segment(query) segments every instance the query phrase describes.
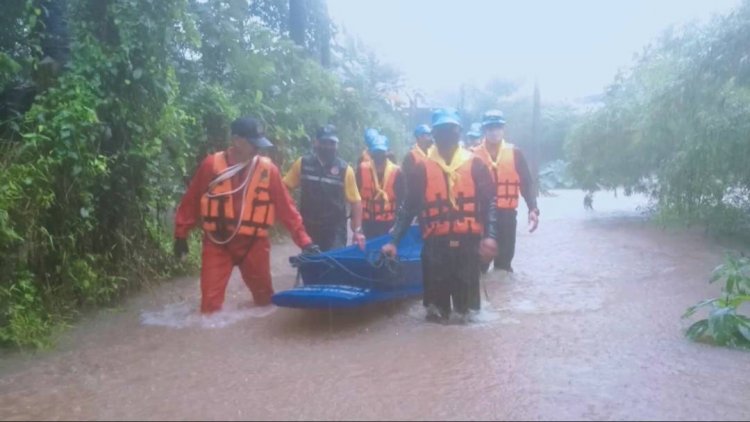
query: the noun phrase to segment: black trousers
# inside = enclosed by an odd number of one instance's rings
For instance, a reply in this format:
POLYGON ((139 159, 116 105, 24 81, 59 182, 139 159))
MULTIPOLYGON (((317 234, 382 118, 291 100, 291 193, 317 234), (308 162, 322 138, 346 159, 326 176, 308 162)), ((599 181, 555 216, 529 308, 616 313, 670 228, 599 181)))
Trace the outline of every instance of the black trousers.
MULTIPOLYGON (((508 271, 512 269, 511 265, 515 252, 517 221, 517 210, 498 209, 497 214, 497 223, 496 227, 498 251, 496 256, 493 261, 495 269, 502 269, 508 271)), ((482 266, 482 271, 485 272, 489 269, 489 263, 482 266)))
POLYGON ((395 221, 363 221, 362 224, 363 233, 368 240, 372 238, 382 236, 387 234, 389 230, 393 227, 395 221))
POLYGON ((323 252, 344 247, 347 242, 347 238, 346 219, 339 223, 339 222, 324 224, 305 224, 305 228, 314 243, 318 245, 323 252))
POLYGON ((421 255, 422 261, 424 288, 423 303, 426 307, 432 305, 436 306, 443 317, 449 317, 451 310, 451 301, 454 312, 464 314, 470 310, 479 310, 481 305, 480 288, 479 284, 480 274, 478 249, 480 240, 478 236, 470 236, 452 237, 443 236, 426 239, 421 255))

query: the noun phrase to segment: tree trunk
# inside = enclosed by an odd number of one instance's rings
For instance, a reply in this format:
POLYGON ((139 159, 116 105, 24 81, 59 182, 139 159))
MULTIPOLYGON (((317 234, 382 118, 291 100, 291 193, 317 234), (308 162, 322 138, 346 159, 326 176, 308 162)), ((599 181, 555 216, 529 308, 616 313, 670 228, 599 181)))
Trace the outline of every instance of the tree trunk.
POLYGON ((67 0, 45 0, 41 2, 43 12, 41 18, 44 25, 44 33, 41 39, 41 48, 44 56, 53 59, 60 67, 67 62, 69 54, 69 34, 66 20, 67 4, 67 0))
POLYGON ((532 128, 532 152, 530 167, 531 167, 532 177, 534 180, 534 194, 538 197, 540 192, 539 173, 541 162, 541 149, 540 145, 541 139, 540 133, 541 129, 541 115, 540 92, 538 82, 535 81, 533 103, 532 128))
POLYGON ((304 48, 305 46, 308 0, 289 0, 289 34, 291 39, 299 46, 304 48))
POLYGON ((322 66, 326 67, 330 67, 331 61, 330 47, 331 31, 331 24, 328 12, 326 0, 318 0, 319 6, 319 13, 317 14, 318 20, 318 29, 317 34, 320 51, 320 61, 322 66))

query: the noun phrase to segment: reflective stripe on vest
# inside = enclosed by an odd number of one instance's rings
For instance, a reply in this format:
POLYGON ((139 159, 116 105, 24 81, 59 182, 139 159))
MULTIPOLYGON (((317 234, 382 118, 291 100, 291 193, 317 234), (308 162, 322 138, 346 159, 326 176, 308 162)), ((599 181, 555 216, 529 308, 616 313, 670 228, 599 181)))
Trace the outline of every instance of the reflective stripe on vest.
POLYGON ((447 176, 436 162, 429 160, 424 160, 424 166, 426 174, 426 187, 424 195, 424 207, 420 217, 423 238, 453 234, 482 234, 483 226, 478 217, 478 211, 475 190, 475 185, 472 174, 472 166, 473 160, 467 160, 457 171, 459 176, 454 188, 457 209, 452 206, 448 196, 448 185, 447 176))
POLYGON ((302 174, 301 179, 315 182, 319 182, 337 186, 344 186, 344 180, 337 179, 321 176, 310 175, 306 174, 302 174))
MULTIPOLYGON (((249 184, 245 198, 245 207, 240 223, 238 234, 250 236, 263 237, 268 237, 268 228, 273 225, 275 217, 275 209, 270 197, 270 175, 273 164, 268 157, 259 157, 253 173, 250 177, 249 184)), ((233 191, 231 178, 216 185, 213 189, 202 196, 201 203, 202 226, 204 230, 223 236, 227 236, 233 232, 236 227, 237 221, 234 204, 234 194, 223 195, 209 198, 209 194, 218 195, 233 191)), ((214 153, 213 171, 217 176, 228 169, 225 152, 214 153)))
POLYGON ((360 193, 362 198, 363 208, 363 220, 368 221, 391 221, 395 220, 396 205, 395 190, 395 182, 400 168, 387 159, 381 188, 386 195, 379 194, 376 188, 376 182, 374 179, 377 174, 372 162, 362 162, 360 165, 360 178, 362 185, 360 193))
POLYGON ((485 164, 489 167, 496 185, 497 209, 516 209, 518 206, 521 186, 520 177, 516 169, 515 162, 515 153, 514 145, 503 141, 499 150, 497 161, 492 160, 489 152, 484 144, 479 145, 474 152, 476 156, 480 157, 485 164))

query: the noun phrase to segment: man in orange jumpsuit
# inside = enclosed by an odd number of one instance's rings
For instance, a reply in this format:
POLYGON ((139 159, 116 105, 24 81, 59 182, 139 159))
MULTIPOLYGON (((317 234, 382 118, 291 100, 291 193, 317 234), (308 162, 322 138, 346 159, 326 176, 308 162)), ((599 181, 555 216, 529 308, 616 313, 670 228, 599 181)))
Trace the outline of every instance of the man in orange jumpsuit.
POLYGON ((232 145, 227 150, 210 155, 204 159, 192 180, 177 210, 175 221, 175 254, 181 259, 188 251, 186 237, 190 230, 201 222, 204 233, 202 245, 201 288, 201 313, 212 313, 220 310, 224 301, 226 287, 234 266, 238 266, 245 283, 250 290, 256 306, 270 305, 273 292, 270 268, 270 244, 267 232, 273 224, 276 216, 283 222, 295 243, 307 253, 318 253, 319 249, 312 242, 304 228, 301 217, 282 182, 278 169, 269 158, 259 155, 260 150, 273 145, 264 136, 262 123, 250 116, 235 120, 231 125, 232 145))

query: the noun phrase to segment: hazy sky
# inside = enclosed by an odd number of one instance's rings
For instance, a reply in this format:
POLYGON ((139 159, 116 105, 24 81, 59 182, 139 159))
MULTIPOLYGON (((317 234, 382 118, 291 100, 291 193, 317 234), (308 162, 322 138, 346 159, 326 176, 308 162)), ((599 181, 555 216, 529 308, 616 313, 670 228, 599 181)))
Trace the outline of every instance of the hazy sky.
POLYGON ((453 1, 439 0, 328 0, 330 16, 373 48, 383 60, 401 70, 406 77, 409 85, 430 92, 455 88, 463 82, 480 84, 494 77, 538 79, 544 100, 560 100, 598 93, 610 82, 619 68, 630 63, 633 55, 670 25, 706 19, 714 13, 724 13, 739 4, 741 0, 550 0, 546 1, 468 0, 453 1))

